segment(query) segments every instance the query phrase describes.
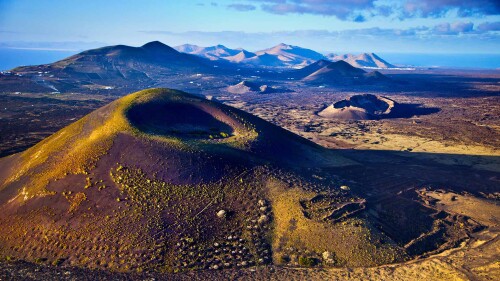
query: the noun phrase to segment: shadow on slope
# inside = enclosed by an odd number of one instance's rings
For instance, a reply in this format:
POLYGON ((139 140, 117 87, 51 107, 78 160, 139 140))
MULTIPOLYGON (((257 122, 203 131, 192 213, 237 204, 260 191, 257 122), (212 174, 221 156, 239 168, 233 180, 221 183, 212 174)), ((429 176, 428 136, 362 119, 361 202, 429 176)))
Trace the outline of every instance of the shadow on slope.
POLYGON ((442 110, 440 108, 432 107, 422 107, 422 104, 416 104, 398 103, 393 109, 390 114, 381 118, 381 119, 398 118, 410 118, 416 116, 430 115, 431 114, 437 113, 442 110))

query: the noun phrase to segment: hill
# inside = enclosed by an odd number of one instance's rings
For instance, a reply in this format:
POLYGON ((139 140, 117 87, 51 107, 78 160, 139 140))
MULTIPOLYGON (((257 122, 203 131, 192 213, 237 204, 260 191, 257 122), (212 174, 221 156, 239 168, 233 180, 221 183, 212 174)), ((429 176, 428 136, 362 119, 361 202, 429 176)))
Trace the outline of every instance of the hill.
MULTIPOLYGON (((416 201, 421 192, 396 193, 399 188, 440 181, 450 170, 430 160, 419 160, 380 152, 332 151, 319 146, 286 130, 240 110, 178 91, 163 89, 149 89, 126 96, 93 112, 25 151, 0 160, 0 254, 4 257, 42 263, 127 272, 173 272, 204 269, 234 269, 267 264, 310 267, 360 267, 399 262, 457 245, 477 228, 477 224, 463 216, 451 214, 422 205, 416 201), (424 168, 435 173, 421 172, 424 168)), ((488 177, 481 175, 473 181, 483 190, 488 177)), ((470 185, 459 178, 453 183, 470 185)))
POLYGON ((192 53, 197 52, 200 50, 204 48, 196 45, 190 44, 182 44, 184 45, 175 46, 174 49, 175 49, 179 52, 186 53, 192 53))
MULTIPOLYGON (((174 49, 158 41, 154 41, 146 44, 140 47, 132 47, 123 45, 111 46, 85 51, 50 65, 53 69, 60 69, 67 72, 98 75, 103 74, 106 76, 112 75, 116 77, 133 78, 130 74, 144 73, 144 69, 151 66, 174 69, 206 68, 208 64, 203 60, 196 57, 180 53, 174 49), (111 70, 116 70, 113 74, 111 70)), ((15 69, 16 73, 22 70, 15 69)))
POLYGON ((398 104, 389 98, 367 94, 362 95, 354 95, 347 99, 339 101, 329 106, 318 113, 318 115, 325 117, 348 120, 361 120, 380 119, 389 115, 398 104))
POLYGON ((321 59, 311 64, 299 69, 295 70, 292 72, 294 76, 294 77, 301 78, 299 79, 306 77, 311 74, 319 70, 324 67, 325 67, 331 64, 332 62, 327 60, 321 59))
POLYGON ((261 92, 261 85, 258 84, 250 81, 243 81, 235 85, 229 86, 227 88, 228 92, 236 94, 240 94, 252 92, 261 92))
POLYGON ((261 55, 266 54, 274 56, 282 62, 284 66, 293 67, 298 67, 305 66, 314 62, 326 58, 321 54, 309 49, 303 48, 282 43, 270 48, 255 52, 257 55, 261 55))
POLYGON ((256 56, 254 53, 243 50, 237 54, 233 56, 226 57, 225 59, 228 61, 235 63, 245 63, 247 60, 256 56))
POLYGON ((211 60, 217 60, 222 59, 228 57, 235 56, 243 50, 232 49, 228 48, 223 45, 219 45, 206 47, 202 47, 194 45, 189 44, 186 44, 174 47, 177 51, 189 54, 195 55, 211 60))
MULTIPOLYGON (((325 84, 329 85, 350 84, 367 84, 387 81, 390 79, 379 72, 374 72, 368 73, 361 69, 352 66, 344 61, 338 61, 330 63, 316 71, 303 78, 302 81, 311 84, 325 84)), ((311 70, 313 70, 324 64, 324 61, 323 63, 311 66, 311 70)), ((304 70, 301 74, 308 74, 304 70)))
POLYGON ((265 53, 257 55, 244 60, 240 62, 247 65, 251 65, 255 67, 283 67, 287 65, 281 60, 281 59, 274 55, 273 55, 265 53))
POLYGON ((195 73, 212 73, 223 70, 223 66, 214 70, 214 62, 192 55, 181 53, 161 42, 155 41, 146 44, 140 47, 133 47, 122 45, 111 46, 85 51, 54 63, 44 65, 19 67, 12 70, 16 74, 22 75, 22 77, 16 76, 18 83, 12 85, 12 91, 19 91, 18 87, 26 88, 25 84, 22 79, 28 80, 31 85, 27 88, 39 89, 41 85, 47 92, 68 92, 86 90, 96 90, 117 89, 126 90, 142 88, 153 85, 166 77, 173 76, 189 75, 195 73))
POLYGON ((234 94, 238 94, 255 93, 264 94, 284 92, 289 92, 289 90, 288 89, 270 86, 265 84, 248 81, 243 81, 235 85, 229 86, 227 87, 227 91, 234 94))
POLYGON ((319 262, 324 251, 335 253, 326 262, 360 266, 385 263, 404 259, 406 253, 392 242, 379 243, 367 237, 384 237, 382 233, 367 226, 331 223, 341 220, 360 220, 351 216, 364 209, 364 200, 342 189, 321 183, 306 173, 298 173, 293 167, 335 167, 354 163, 272 124, 230 107, 176 91, 154 89, 139 92, 120 99, 88 115, 19 155, 0 159, 0 196, 1 210, 0 251, 3 255, 33 261, 40 259, 56 264, 62 263, 92 268, 100 268, 116 271, 174 271, 192 269, 242 267, 273 262, 281 264, 281 256, 295 254, 288 249, 293 245, 300 250, 305 259, 319 262), (331 205, 331 213, 322 219, 325 214, 313 203, 306 203, 318 193, 322 193, 320 201, 331 205), (370 254, 351 254, 360 249, 369 249, 370 254), (300 226, 297 231, 289 232, 292 224, 300 226), (304 207, 308 215, 309 219, 301 215, 304 207), (314 237, 306 237, 304 233, 314 233, 314 237))
POLYGON ((203 47, 187 44, 175 47, 175 49, 181 52, 198 56, 212 60, 226 60, 235 63, 239 63, 253 66, 266 67, 292 67, 294 68, 306 66, 318 60, 326 58, 321 54, 312 50, 282 43, 273 47, 252 53, 243 49, 231 49, 221 45, 207 47, 203 47))
POLYGON ((341 60, 345 61, 351 65, 358 68, 383 68, 381 69, 389 68, 393 68, 397 67, 393 65, 384 60, 374 53, 363 53, 358 55, 350 54, 339 55, 331 54, 327 55, 328 60, 337 61, 341 60))

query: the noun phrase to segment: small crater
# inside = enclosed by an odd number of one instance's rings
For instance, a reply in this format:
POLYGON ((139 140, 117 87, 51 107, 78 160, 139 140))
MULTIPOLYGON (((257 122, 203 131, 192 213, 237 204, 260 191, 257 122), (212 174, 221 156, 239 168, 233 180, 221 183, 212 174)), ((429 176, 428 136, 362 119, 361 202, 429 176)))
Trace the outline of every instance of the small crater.
POLYGON ((150 134, 170 136, 195 139, 213 139, 226 138, 232 136, 234 131, 232 127, 225 123, 215 118, 212 114, 201 107, 194 104, 184 103, 172 103, 151 102, 140 104, 134 106, 128 110, 127 117, 131 124, 143 132, 150 134))

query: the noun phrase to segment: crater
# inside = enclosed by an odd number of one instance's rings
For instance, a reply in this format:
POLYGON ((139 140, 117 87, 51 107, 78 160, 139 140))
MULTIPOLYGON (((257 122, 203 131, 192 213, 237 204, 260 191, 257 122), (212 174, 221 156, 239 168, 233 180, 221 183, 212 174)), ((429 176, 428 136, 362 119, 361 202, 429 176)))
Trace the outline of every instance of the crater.
POLYGON ((355 95, 349 98, 334 103, 320 111, 317 114, 322 117, 346 120, 375 120, 391 118, 409 118, 415 116, 432 114, 440 111, 439 108, 424 107, 420 104, 404 104, 398 103, 391 99, 386 97, 367 94, 355 95))
POLYGON ((148 103, 138 104, 129 109, 126 114, 129 121, 132 125, 141 131, 148 134, 170 136, 194 139, 215 139, 226 138, 232 136, 234 132, 232 127, 214 117, 209 108, 204 108, 203 106, 189 103, 170 102, 166 103, 150 102, 148 103))

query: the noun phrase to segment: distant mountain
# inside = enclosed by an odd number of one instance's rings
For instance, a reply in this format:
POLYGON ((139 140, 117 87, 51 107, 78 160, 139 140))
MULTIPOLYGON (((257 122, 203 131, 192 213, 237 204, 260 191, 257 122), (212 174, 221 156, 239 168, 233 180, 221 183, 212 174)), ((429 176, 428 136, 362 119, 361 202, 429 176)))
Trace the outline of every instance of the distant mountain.
POLYGON ((265 53, 259 55, 257 55, 247 59, 241 61, 241 63, 258 67, 283 67, 287 65, 282 62, 277 56, 265 53))
MULTIPOLYGON (((345 61, 332 62, 315 71, 314 70, 325 63, 323 60, 314 65, 309 66, 303 69, 310 67, 313 72, 302 79, 304 82, 314 84, 365 84, 388 80, 390 79, 377 71, 368 73, 362 69, 354 67, 345 61)), ((307 72, 303 73, 307 75, 307 72)))
POLYGON ((256 54, 245 50, 241 50, 239 53, 233 56, 225 57, 226 60, 235 63, 241 63, 251 58, 256 57, 256 54))
POLYGON ((302 68, 298 69, 294 71, 294 76, 298 78, 303 78, 317 71, 326 66, 330 65, 333 62, 326 60, 322 59, 313 63, 302 68))
POLYGON ((325 56, 312 50, 282 43, 271 48, 258 51, 253 53, 243 49, 231 49, 221 45, 207 47, 203 47, 187 44, 175 47, 179 52, 195 55, 212 60, 226 60, 230 62, 254 66, 267 67, 287 67, 298 68, 306 66, 318 60, 325 59, 325 56))
POLYGON ((374 53, 364 53, 357 55, 349 54, 339 55, 333 54, 329 54, 326 56, 329 60, 334 61, 338 61, 342 60, 347 62, 351 65, 355 67, 362 68, 394 68, 397 67, 389 63, 378 56, 374 53))
POLYGON ((202 47, 194 45, 189 44, 185 44, 180 46, 174 47, 177 51, 190 54, 195 55, 212 60, 217 60, 225 58, 234 56, 241 52, 242 50, 228 48, 222 45, 219 45, 207 47, 202 47))
POLYGON ((267 67, 278 67, 301 68, 322 60, 337 61, 345 61, 351 65, 358 68, 395 68, 395 66, 389 63, 373 53, 365 53, 357 55, 351 54, 338 55, 332 53, 325 56, 313 50, 296 46, 281 43, 273 47, 255 52, 253 53, 243 49, 231 49, 221 45, 206 47, 201 47, 196 45, 186 44, 175 47, 177 51, 202 57, 213 61, 218 60, 226 60, 230 62, 254 66, 267 67))
POLYGON ((54 63, 36 66, 15 67, 12 71, 31 78, 32 83, 45 85, 48 91, 59 91, 64 92, 77 88, 102 90, 108 86, 115 88, 123 87, 137 89, 151 86, 160 79, 174 75, 200 73, 211 73, 218 71, 214 67, 215 63, 197 56, 181 53, 170 47, 156 40, 139 47, 134 47, 122 45, 110 46, 85 51, 54 63), (47 74, 40 77, 41 73, 47 74))
MULTIPOLYGON (((122 45, 111 46, 85 51, 65 59, 46 66, 54 70, 58 70, 73 74, 97 76, 104 75, 99 78, 115 77, 129 78, 130 72, 136 73, 141 72, 146 76, 144 72, 152 67, 160 67, 174 70, 207 68, 209 65, 208 61, 201 59, 197 57, 181 53, 170 47, 160 42, 157 41, 146 44, 140 47, 133 47, 122 45)), ((13 71, 22 71, 31 67, 19 67, 13 71)))
POLYGON ((177 51, 185 53, 192 53, 197 52, 203 48, 199 46, 190 44, 186 44, 182 45, 174 47, 177 51))
POLYGON ((282 43, 278 45, 271 48, 255 52, 257 55, 261 55, 266 54, 272 55, 278 58, 282 62, 284 66, 292 67, 296 67, 305 66, 310 64, 318 60, 325 59, 325 56, 319 53, 309 49, 303 48, 296 46, 289 45, 282 43))
POLYGON ((333 81, 340 80, 346 78, 359 78, 363 76, 366 72, 363 70, 352 66, 344 61, 339 61, 337 62, 333 62, 312 73, 303 79, 303 80, 307 82, 322 83, 328 83, 333 81))

